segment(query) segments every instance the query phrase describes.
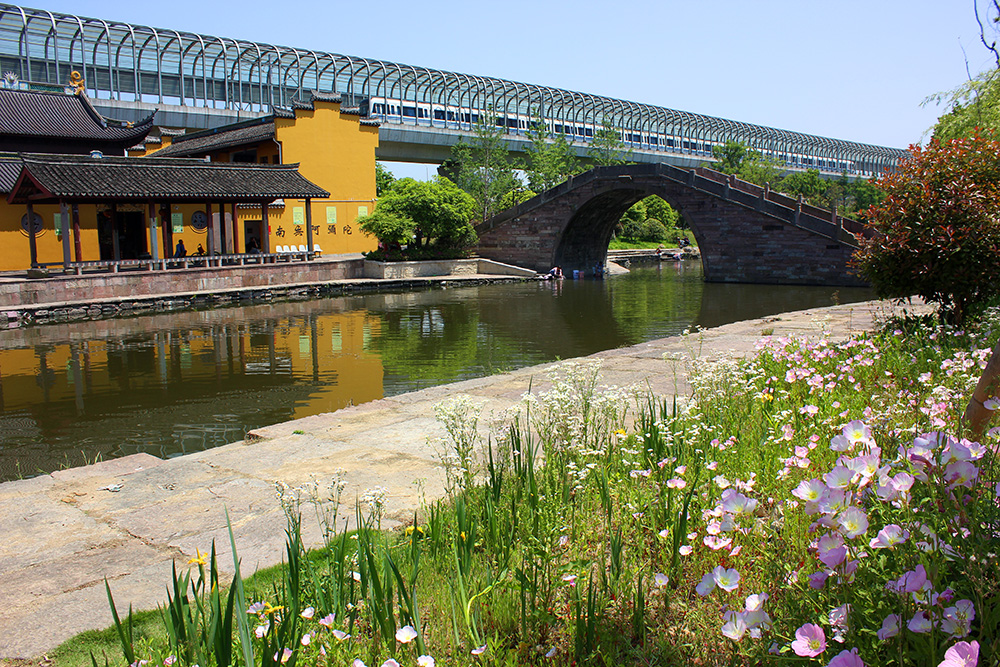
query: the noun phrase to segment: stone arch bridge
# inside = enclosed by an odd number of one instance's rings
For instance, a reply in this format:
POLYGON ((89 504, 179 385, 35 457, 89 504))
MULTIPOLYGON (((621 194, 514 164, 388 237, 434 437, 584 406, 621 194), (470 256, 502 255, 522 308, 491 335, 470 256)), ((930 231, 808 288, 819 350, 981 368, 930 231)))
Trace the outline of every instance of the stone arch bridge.
POLYGON ((660 163, 597 168, 577 176, 479 225, 479 255, 544 272, 557 265, 567 272, 576 269, 590 272, 596 264, 604 264, 615 224, 629 207, 648 195, 658 195, 680 211, 692 229, 701 251, 705 281, 715 282, 855 286, 866 284, 848 271, 848 261, 857 246, 855 235, 866 234, 866 228, 857 222, 707 168, 683 169, 660 163))

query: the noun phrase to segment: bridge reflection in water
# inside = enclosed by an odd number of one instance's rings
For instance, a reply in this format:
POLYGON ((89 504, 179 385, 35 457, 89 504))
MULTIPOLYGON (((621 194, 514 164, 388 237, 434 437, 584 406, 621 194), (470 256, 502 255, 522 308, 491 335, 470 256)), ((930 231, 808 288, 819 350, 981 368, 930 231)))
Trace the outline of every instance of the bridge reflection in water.
MULTIPOLYGON (((710 327, 790 310, 831 305, 834 288, 705 284, 698 263, 661 264, 603 281, 536 282, 286 302, 14 329, 0 332, 0 481, 142 451, 164 458, 240 440, 252 428, 329 411, 409 391, 677 334, 692 326, 710 327)), ((844 302, 871 298, 869 290, 840 288, 837 298, 844 302)))

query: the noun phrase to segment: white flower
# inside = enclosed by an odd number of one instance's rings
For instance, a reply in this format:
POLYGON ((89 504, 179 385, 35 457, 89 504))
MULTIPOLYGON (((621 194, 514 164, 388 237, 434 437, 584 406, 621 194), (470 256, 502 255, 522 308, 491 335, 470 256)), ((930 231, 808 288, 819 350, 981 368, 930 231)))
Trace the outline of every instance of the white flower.
POLYGON ((435 667, 435 662, 434 658, 428 655, 422 655, 417 658, 417 663, 418 667, 435 667))
POLYGON ((398 642, 406 644, 410 642, 416 638, 418 634, 412 626, 406 625, 397 630, 395 637, 398 642))

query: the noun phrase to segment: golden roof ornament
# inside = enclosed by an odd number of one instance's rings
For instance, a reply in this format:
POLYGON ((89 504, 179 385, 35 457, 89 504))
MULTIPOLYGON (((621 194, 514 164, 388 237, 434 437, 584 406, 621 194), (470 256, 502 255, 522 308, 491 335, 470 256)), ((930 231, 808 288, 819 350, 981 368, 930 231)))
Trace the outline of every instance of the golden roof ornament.
POLYGON ((74 90, 74 94, 81 95, 85 94, 85 85, 83 77, 79 72, 74 70, 71 73, 69 80, 69 84, 74 90))

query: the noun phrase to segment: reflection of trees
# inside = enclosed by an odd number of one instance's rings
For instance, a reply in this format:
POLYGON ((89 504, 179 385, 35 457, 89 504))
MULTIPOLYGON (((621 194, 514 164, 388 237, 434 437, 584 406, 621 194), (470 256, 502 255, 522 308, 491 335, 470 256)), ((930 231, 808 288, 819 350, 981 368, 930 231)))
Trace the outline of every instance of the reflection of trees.
POLYGON ((474 376, 472 369, 481 367, 483 359, 479 344, 479 313, 467 303, 453 301, 431 306, 388 310, 383 314, 380 334, 373 343, 381 358, 387 383, 393 378, 404 377, 421 385, 442 383, 474 376))
POLYGON ((640 270, 646 272, 653 270, 658 273, 659 280, 652 280, 638 271, 608 281, 608 290, 614 294, 611 300, 614 319, 628 338, 620 345, 633 345, 651 338, 675 335, 688 328, 697 316, 702 304, 703 283, 700 263, 668 263, 660 262, 651 269, 640 270))

